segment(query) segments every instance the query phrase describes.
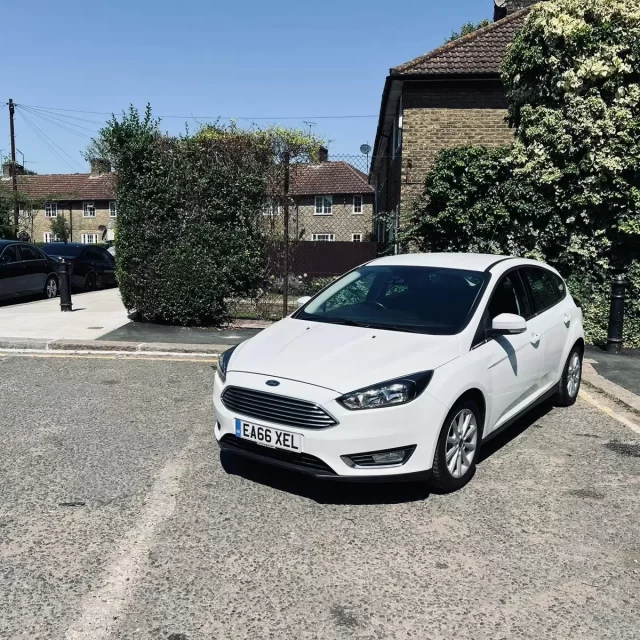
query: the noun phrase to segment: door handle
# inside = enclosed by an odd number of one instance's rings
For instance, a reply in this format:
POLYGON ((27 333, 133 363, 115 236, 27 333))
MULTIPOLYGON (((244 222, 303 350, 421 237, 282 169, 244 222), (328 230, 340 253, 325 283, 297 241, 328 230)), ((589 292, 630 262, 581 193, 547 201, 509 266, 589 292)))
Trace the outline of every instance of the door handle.
POLYGON ((534 333, 536 334, 532 334, 530 341, 533 346, 537 346, 540 342, 542 336, 538 333, 534 333))
POLYGON ((563 320, 564 324, 568 326, 570 323, 571 319, 571 315, 569 314, 565 314, 563 318, 563 320))

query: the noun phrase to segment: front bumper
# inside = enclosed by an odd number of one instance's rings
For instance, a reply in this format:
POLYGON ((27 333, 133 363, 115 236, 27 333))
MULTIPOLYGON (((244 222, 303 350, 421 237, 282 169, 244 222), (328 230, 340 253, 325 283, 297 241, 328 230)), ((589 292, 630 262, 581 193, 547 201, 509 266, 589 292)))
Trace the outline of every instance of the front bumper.
POLYGON ((343 480, 376 481, 405 480, 426 478, 430 473, 437 439, 448 410, 445 405, 425 392, 411 403, 394 407, 361 411, 349 411, 335 401, 340 394, 328 389, 280 378, 276 394, 310 401, 325 408, 340 424, 323 429, 298 428, 275 423, 232 412, 221 401, 222 392, 227 384, 263 392, 271 390, 265 384, 270 377, 256 374, 229 372, 225 386, 219 376, 215 376, 213 400, 216 417, 215 436, 222 450, 232 452, 253 460, 300 472, 317 477, 343 480), (240 418, 252 423, 304 435, 304 448, 301 454, 266 447, 235 436, 235 418, 240 418), (341 457, 360 453, 414 446, 415 450, 406 463, 399 465, 364 467, 349 466, 341 457))

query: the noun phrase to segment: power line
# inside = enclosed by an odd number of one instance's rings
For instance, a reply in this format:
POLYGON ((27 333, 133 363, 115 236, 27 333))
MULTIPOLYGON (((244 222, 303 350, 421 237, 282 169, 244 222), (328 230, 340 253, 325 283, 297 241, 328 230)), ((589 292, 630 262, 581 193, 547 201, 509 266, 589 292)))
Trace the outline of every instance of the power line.
POLYGON ((79 132, 71 127, 76 127, 82 129, 91 133, 96 134, 96 131, 91 129, 70 123, 61 120, 57 122, 58 119, 52 116, 46 116, 43 114, 27 108, 23 106, 22 110, 26 111, 32 115, 36 116, 66 131, 85 139, 91 139, 91 136, 89 136, 85 133, 79 132))
MULTIPOLYGON (((379 118, 378 114, 372 115, 342 115, 320 116, 276 116, 245 117, 225 116, 208 116, 198 115, 196 116, 192 115, 159 115, 158 118, 173 118, 186 120, 201 119, 216 120, 214 119, 251 121, 260 120, 272 121, 275 120, 307 120, 330 119, 352 119, 379 118)), ((107 112, 89 111, 49 107, 45 107, 34 105, 21 105, 21 106, 48 110, 75 113, 103 115, 111 116, 114 112, 107 112)))
POLYGON ((36 107, 28 105, 19 105, 25 108, 39 112, 62 119, 69 121, 70 124, 76 121, 88 123, 103 126, 105 121, 101 120, 101 121, 84 118, 77 116, 73 115, 69 115, 41 107, 36 107))
POLYGON ((24 110, 20 108, 19 113, 21 116, 53 153, 68 166, 73 170, 74 168, 70 162, 63 157, 56 149, 57 149, 68 158, 78 169, 79 164, 50 138, 36 125, 28 118, 24 110))

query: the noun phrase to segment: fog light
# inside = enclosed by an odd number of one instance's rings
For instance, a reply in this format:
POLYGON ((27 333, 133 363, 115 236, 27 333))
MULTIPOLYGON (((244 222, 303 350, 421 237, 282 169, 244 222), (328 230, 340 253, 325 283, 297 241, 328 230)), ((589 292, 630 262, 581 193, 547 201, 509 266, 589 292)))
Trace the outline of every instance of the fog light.
POLYGON ((405 464, 409 459, 415 450, 416 445, 413 445, 405 447, 380 451, 346 455, 341 457, 345 464, 351 467, 368 467, 397 466, 405 464))

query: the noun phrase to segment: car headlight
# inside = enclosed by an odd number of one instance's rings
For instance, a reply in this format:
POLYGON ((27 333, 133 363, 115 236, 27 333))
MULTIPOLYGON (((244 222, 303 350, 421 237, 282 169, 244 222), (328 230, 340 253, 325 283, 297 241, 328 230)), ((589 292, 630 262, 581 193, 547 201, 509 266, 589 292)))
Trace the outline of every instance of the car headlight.
POLYGON ((406 376, 354 391, 344 395, 337 399, 340 404, 350 410, 359 410, 381 408, 403 404, 410 402, 419 396, 428 385, 433 375, 433 371, 427 371, 406 376))
POLYGON ((220 377, 223 383, 226 381, 226 375, 229 363, 232 355, 234 351, 238 345, 235 345, 221 354, 219 357, 217 370, 220 377))

